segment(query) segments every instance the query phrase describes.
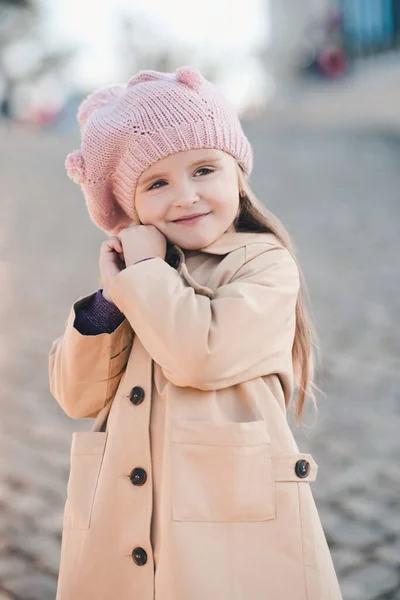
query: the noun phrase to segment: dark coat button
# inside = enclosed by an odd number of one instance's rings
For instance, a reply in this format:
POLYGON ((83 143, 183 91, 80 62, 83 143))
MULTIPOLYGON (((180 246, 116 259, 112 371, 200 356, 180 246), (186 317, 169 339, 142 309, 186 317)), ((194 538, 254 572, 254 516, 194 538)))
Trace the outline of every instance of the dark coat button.
POLYGON ((133 469, 130 474, 130 481, 131 481, 133 485, 137 485, 139 486, 143 485, 146 481, 147 479, 147 475, 146 471, 142 468, 138 467, 133 469))
POLYGON ((136 386, 131 390, 130 396, 130 400, 134 405, 138 405, 141 404, 144 399, 145 395, 145 393, 142 387, 136 386))
POLYGON ((180 262, 180 258, 177 252, 173 252, 175 253, 171 253, 167 258, 166 261, 169 265, 175 269, 179 266, 180 262))
POLYGON ((303 459, 296 461, 295 469, 296 475, 300 478, 306 478, 309 473, 310 469, 310 465, 308 461, 304 459, 303 459))
POLYGON ((135 563, 140 566, 143 566, 147 561, 147 554, 145 550, 141 547, 136 547, 132 552, 132 558, 135 563))

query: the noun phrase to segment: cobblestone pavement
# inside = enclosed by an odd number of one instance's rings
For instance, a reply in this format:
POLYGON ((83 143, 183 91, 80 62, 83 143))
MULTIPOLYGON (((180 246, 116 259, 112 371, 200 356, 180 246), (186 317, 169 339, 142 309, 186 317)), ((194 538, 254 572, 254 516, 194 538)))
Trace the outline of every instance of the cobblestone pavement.
MULTIPOLYGON (((318 394, 318 414, 310 407, 303 428, 291 424, 301 451, 312 453, 320 469, 312 487, 342 588, 344 600, 400 600, 400 447, 399 362, 400 318, 398 256, 400 138, 388 131, 314 130, 278 130, 264 120, 245 124, 256 154, 253 185, 260 198, 281 218, 293 238, 308 285, 323 360, 318 383, 325 395, 318 394)), ((1 201, 0 206, 1 282, 0 375, 1 379, 0 436, 0 600, 54 600, 60 552, 62 518, 69 467, 69 454, 72 431, 89 429, 92 420, 69 420, 48 390, 48 354, 52 341, 61 334, 72 302, 99 287, 98 254, 104 235, 90 223, 80 190, 65 175, 63 163, 67 153, 79 145, 76 138, 16 131, 0 134, 1 201)))

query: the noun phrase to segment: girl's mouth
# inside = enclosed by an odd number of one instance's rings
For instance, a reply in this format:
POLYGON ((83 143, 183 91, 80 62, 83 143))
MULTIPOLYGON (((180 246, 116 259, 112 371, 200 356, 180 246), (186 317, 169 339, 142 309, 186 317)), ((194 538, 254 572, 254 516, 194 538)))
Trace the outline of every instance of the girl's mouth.
POLYGON ((195 217, 187 219, 183 219, 174 221, 174 223, 181 224, 188 224, 186 225, 192 224, 197 222, 209 214, 211 213, 207 213, 205 214, 199 215, 195 217))

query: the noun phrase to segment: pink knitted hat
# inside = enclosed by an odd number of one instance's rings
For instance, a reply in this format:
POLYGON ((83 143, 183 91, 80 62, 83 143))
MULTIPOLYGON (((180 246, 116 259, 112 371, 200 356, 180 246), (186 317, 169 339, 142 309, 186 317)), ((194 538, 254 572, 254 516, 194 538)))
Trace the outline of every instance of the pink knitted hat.
POLYGON ((97 90, 85 98, 79 107, 77 116, 82 136, 81 149, 72 152, 66 157, 65 165, 69 178, 81 185, 91 219, 101 229, 110 235, 118 235, 119 231, 133 223, 140 224, 134 203, 135 192, 138 179, 145 170, 160 159, 181 151, 199 148, 214 148, 228 152, 235 158, 247 176, 251 173, 253 157, 251 146, 242 129, 237 113, 215 85, 204 78, 197 68, 188 66, 178 68, 174 74, 154 71, 141 71, 131 78, 126 85, 115 85, 97 90))

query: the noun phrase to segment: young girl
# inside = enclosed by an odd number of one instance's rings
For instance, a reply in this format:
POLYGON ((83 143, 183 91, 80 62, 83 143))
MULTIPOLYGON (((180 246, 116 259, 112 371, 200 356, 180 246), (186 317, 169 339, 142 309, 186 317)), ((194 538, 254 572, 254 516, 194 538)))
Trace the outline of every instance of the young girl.
POLYGON ((81 149, 69 154, 65 163, 70 177, 82 186, 91 219, 110 236, 100 248, 101 289, 73 303, 63 335, 54 341, 49 354, 50 391, 70 418, 96 418, 92 430, 73 433, 70 472, 64 518, 57 600, 342 600, 336 574, 310 487, 318 468, 311 455, 299 452, 286 417, 295 384, 298 388, 297 421, 301 420, 306 395, 311 395, 312 375, 311 334, 302 298, 300 272, 284 227, 256 200, 247 181, 252 169, 252 151, 236 113, 220 91, 194 67, 180 67, 174 74, 142 70, 127 83, 96 91, 85 99, 77 112, 82 134, 81 149))

